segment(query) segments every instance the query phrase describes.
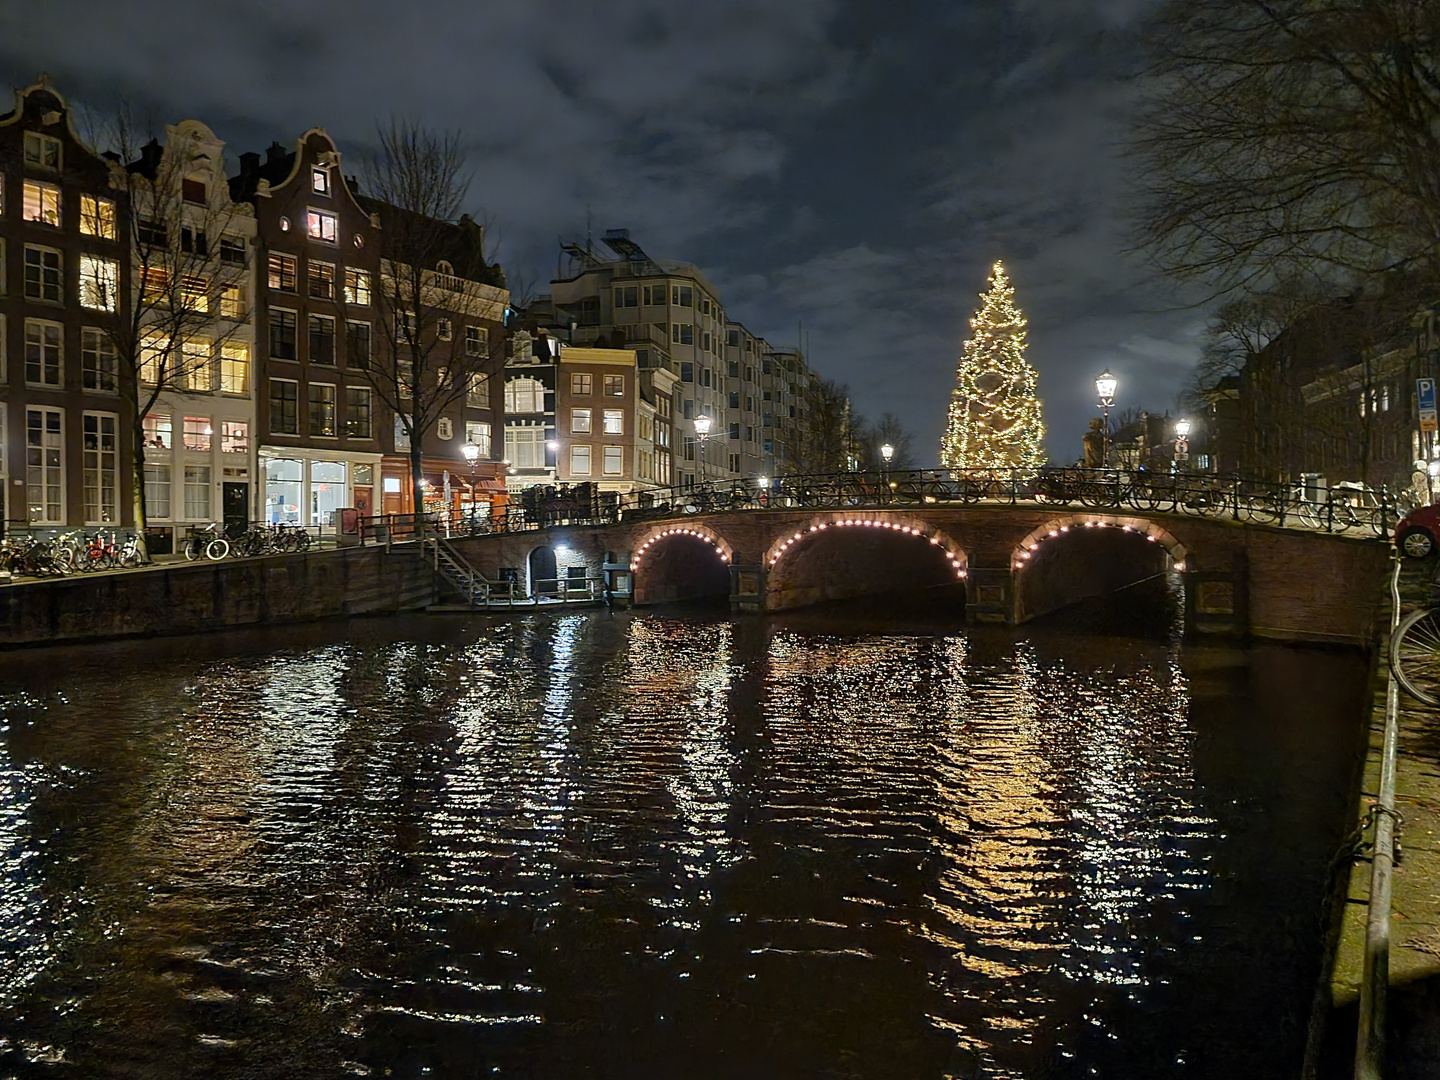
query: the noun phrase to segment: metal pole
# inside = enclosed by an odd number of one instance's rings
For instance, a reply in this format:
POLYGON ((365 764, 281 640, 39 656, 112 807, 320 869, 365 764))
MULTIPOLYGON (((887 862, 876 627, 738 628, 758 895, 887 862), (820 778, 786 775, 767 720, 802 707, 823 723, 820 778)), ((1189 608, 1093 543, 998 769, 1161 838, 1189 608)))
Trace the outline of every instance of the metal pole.
MULTIPOLYGON (((1375 810, 1375 834, 1369 904, 1367 915, 1363 976, 1360 988, 1359 1013, 1355 1067, 1355 1080, 1377 1080, 1381 1077, 1385 1051, 1386 1010, 1389 972, 1390 912, 1394 857, 1395 779, 1398 736, 1398 685, 1392 674, 1387 681, 1386 714, 1378 798, 1375 810)), ((1398 553, 1392 551, 1391 597, 1392 603, 1391 633, 1399 623, 1400 604, 1398 587, 1399 567, 1398 553)))
POLYGON ((1102 402, 1103 418, 1102 445, 1102 455, 1101 468, 1108 468, 1108 451, 1109 423, 1108 418, 1109 402, 1102 402))

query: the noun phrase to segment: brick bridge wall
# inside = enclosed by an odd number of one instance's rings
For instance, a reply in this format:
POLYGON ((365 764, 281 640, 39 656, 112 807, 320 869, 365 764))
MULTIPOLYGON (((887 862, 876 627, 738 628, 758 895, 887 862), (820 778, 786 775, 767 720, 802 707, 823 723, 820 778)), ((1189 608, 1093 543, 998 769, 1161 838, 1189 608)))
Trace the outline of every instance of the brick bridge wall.
POLYGON ((597 575, 607 566, 619 569, 614 581, 623 596, 632 562, 634 602, 645 605, 685 594, 675 581, 652 581, 667 544, 705 545, 730 566, 732 608, 743 611, 765 611, 894 588, 905 582, 894 569, 931 560, 965 577, 970 619, 1021 622, 1068 604, 1151 576, 1169 566, 1184 567, 1188 629, 1298 641, 1369 644, 1375 630, 1374 596, 1388 564, 1388 545, 1378 540, 1171 514, 1105 514, 1027 507, 979 507, 854 511, 749 511, 471 539, 456 543, 480 571, 492 576, 503 566, 525 568, 530 550, 545 543, 566 545, 570 561, 597 575), (825 573, 800 573, 806 558, 824 560, 825 573), (911 548, 925 557, 902 563, 911 548), (1034 544, 1030 559, 1016 559, 1034 544), (848 550, 841 538, 855 536, 848 550))

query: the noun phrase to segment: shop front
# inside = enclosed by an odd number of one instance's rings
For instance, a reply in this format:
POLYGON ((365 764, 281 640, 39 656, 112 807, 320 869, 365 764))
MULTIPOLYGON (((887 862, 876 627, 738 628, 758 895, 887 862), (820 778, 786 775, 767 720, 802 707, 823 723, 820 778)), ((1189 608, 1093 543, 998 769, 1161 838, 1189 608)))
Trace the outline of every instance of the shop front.
POLYGON ((380 456, 298 448, 271 447, 261 450, 260 460, 265 479, 264 520, 270 524, 286 523, 332 529, 337 526, 340 508, 354 507, 364 516, 372 515, 375 477, 380 464, 380 456))
MULTIPOLYGON (((466 464, 427 458, 422 461, 423 512, 434 515, 449 513, 486 520, 502 512, 509 496, 503 479, 499 474, 502 464, 494 462, 482 462, 472 471, 466 464)), ((411 512, 412 502, 409 458, 386 457, 382 467, 382 512, 386 514, 407 514, 411 512)))

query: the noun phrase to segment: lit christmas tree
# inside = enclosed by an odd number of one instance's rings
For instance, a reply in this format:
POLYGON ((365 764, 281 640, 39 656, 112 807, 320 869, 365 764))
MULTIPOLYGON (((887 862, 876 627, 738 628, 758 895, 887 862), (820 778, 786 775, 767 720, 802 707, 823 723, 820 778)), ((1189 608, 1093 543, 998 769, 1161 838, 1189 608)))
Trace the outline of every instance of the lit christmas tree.
POLYGON ((1014 291, 998 261, 990 275, 988 292, 982 296, 982 306, 970 320, 972 334, 963 347, 949 409, 947 428, 941 440, 941 464, 956 472, 1038 468, 1043 462, 1041 404, 1036 395, 1036 370, 1025 360, 1026 321, 1013 301, 1014 291))

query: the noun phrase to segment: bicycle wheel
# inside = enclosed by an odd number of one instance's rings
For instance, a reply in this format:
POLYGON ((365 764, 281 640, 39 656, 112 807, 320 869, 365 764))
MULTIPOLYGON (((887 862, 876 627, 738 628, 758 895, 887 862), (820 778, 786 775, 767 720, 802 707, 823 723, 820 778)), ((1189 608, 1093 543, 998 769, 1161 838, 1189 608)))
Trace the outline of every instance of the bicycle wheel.
POLYGON ((230 548, 228 541, 223 538, 217 538, 210 541, 205 548, 205 555, 208 560, 217 561, 224 559, 229 554, 230 548))
POLYGON ((1432 707, 1440 707, 1440 608, 1425 608, 1413 612, 1402 621, 1392 634, 1389 649, 1389 660, 1391 671, 1408 694, 1417 700, 1432 707))
POLYGON ((190 538, 185 541, 184 550, 184 556, 187 561, 196 561, 200 556, 202 552, 202 542, 197 538, 190 538))

